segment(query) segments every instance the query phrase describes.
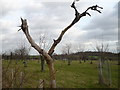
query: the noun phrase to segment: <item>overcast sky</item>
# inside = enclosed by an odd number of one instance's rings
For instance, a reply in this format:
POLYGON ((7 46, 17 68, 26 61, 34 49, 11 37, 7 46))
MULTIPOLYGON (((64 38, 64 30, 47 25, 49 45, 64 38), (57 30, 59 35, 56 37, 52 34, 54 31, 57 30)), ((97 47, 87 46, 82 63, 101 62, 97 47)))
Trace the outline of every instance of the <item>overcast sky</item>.
MULTIPOLYGON (((50 47, 53 42, 53 39, 56 39, 64 28, 71 23, 75 16, 74 15, 74 11, 70 6, 73 1, 74 0, 0 0, 0 7, 1 5, 0 12, 0 43, 1 47, 0 48, 1 52, 7 51, 9 50, 13 50, 18 47, 25 42, 29 49, 30 45, 26 39, 26 38, 22 31, 18 31, 19 27, 16 27, 21 24, 20 17, 26 18, 28 22, 30 34, 38 45, 39 43, 39 38, 41 35, 45 35, 46 49, 46 50, 50 47)), ((105 44, 109 44, 110 51, 115 51, 116 49, 116 42, 118 42, 118 1, 120 0, 90 0, 81 0, 78 2, 76 2, 76 6, 79 12, 81 13, 87 9, 87 7, 94 5, 98 5, 103 7, 105 9, 101 10, 102 14, 97 13, 99 12, 89 11, 90 14, 91 12, 92 17, 87 16, 83 18, 71 28, 65 34, 62 40, 55 50, 55 53, 61 53, 62 48, 65 44, 70 43, 71 43, 73 47, 77 47, 77 45, 81 44, 85 46, 87 51, 88 50, 93 50, 93 47, 97 44, 99 44, 103 42, 105 44)), ((38 54, 34 49, 30 49, 30 54, 38 54)))

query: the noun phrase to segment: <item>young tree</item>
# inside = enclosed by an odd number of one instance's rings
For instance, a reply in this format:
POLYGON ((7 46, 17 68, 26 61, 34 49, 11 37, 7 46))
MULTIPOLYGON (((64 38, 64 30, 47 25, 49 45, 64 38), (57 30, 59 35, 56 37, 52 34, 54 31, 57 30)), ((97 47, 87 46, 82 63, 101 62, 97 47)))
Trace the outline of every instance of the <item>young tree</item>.
POLYGON ((70 55, 72 46, 71 43, 67 43, 69 44, 65 44, 62 48, 62 52, 67 55, 68 65, 72 64, 71 63, 70 55))
POLYGON ((18 56, 16 57, 23 60, 27 58, 25 57, 27 57, 29 53, 29 49, 24 45, 20 45, 20 47, 19 48, 14 50, 13 54, 15 55, 13 56, 18 56))
POLYGON ((76 47, 77 52, 81 53, 79 55, 80 59, 80 63, 82 63, 81 60, 84 60, 85 63, 85 61, 84 57, 85 57, 84 53, 85 49, 85 45, 83 44, 78 44, 76 47))
MULTIPOLYGON (((11 52, 10 57, 14 56, 13 57, 14 59, 23 60, 24 67, 27 67, 27 61, 26 61, 29 55, 29 53, 31 46, 29 49, 25 44, 21 44, 19 48, 18 46, 18 48, 13 51, 15 52, 11 52)), ((16 61, 16 63, 17 63, 17 62, 16 61)))
MULTIPOLYGON (((110 51, 109 50, 109 44, 106 44, 102 43, 98 45, 96 45, 95 49, 100 53, 99 64, 99 83, 101 84, 105 84, 105 79, 103 73, 103 67, 105 63, 105 61, 107 61, 107 65, 105 66, 107 66, 107 70, 109 70, 105 72, 108 72, 109 79, 110 77, 110 68, 108 60, 106 57, 106 52, 110 51)), ((109 84, 111 84, 111 81, 109 81, 109 84)), ((105 67, 104 66, 104 68, 105 68, 105 67)))
POLYGON ((63 30, 62 31, 57 39, 55 40, 54 41, 51 47, 48 52, 47 52, 36 44, 35 41, 34 41, 29 33, 29 31, 27 21, 26 19, 22 19, 21 17, 21 21, 22 23, 20 27, 22 28, 20 29, 19 30, 23 29, 22 30, 26 36, 26 37, 33 48, 37 50, 39 53, 43 55, 47 63, 49 69, 50 75, 50 84, 51 88, 56 88, 56 83, 55 74, 56 72, 54 68, 54 61, 52 57, 51 57, 57 45, 59 44, 63 37, 66 32, 67 31, 81 19, 79 18, 81 18, 87 15, 91 16, 88 12, 88 10, 93 10, 98 12, 101 13, 100 10, 96 9, 98 8, 102 9, 104 8, 100 7, 97 5, 89 7, 88 7, 86 11, 80 14, 77 10, 75 6, 75 1, 74 1, 71 6, 75 11, 75 17, 71 23, 69 24, 71 25, 69 25, 63 30))
MULTIPOLYGON (((39 46, 43 49, 45 49, 46 45, 46 40, 45 42, 46 37, 45 34, 40 34, 39 41, 39 46)), ((45 68, 45 64, 44 66, 45 62, 44 58, 42 54, 40 54, 41 64, 41 72, 43 72, 45 68)), ((38 61, 39 61, 39 60, 38 59, 38 61)))
POLYGON ((120 65, 120 59, 119 61, 120 53, 120 42, 118 42, 120 41, 116 42, 116 49, 118 56, 118 65, 120 65))

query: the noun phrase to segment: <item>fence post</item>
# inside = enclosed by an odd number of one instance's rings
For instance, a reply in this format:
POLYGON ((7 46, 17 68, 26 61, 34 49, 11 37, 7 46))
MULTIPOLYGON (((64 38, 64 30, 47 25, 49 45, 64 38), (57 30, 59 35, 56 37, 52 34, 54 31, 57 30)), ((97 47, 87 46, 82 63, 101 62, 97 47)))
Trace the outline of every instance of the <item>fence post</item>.
POLYGON ((23 72, 20 72, 20 88, 22 88, 23 76, 23 72))
POLYGON ((12 84, 12 89, 13 87, 13 83, 14 75, 14 71, 15 70, 11 69, 11 78, 12 82, 11 80, 12 84))

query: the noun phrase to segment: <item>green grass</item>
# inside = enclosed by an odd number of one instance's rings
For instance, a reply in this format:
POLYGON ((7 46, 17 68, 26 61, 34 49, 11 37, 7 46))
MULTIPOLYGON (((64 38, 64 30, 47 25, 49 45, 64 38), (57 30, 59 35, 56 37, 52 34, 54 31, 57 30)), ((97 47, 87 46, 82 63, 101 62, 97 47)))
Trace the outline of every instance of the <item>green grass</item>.
MULTIPOLYGON (((99 85, 98 82, 98 68, 97 61, 93 61, 93 64, 90 64, 90 61, 82 62, 80 65, 79 61, 73 61, 72 60, 71 65, 68 66, 67 63, 67 61, 55 61, 55 69, 57 70, 56 75, 56 80, 58 89, 59 88, 117 88, 118 86, 118 65, 115 64, 118 62, 111 62, 111 69, 112 85, 110 87, 103 85, 99 85)), ((39 83, 39 81, 40 79, 45 80, 45 86, 48 87, 49 87, 49 72, 46 64, 45 68, 45 72, 41 72, 40 69, 40 63, 37 62, 39 61, 28 61, 28 67, 24 67, 22 63, 22 61, 20 61, 16 64, 15 62, 17 61, 13 60, 10 65, 9 68, 8 72, 7 74, 11 75, 10 69, 14 68, 15 70, 15 67, 19 67, 19 72, 23 71, 24 72, 26 73, 26 79, 23 86, 25 88, 36 88, 39 83)), ((3 67, 6 68, 8 64, 8 61, 6 60, 4 61, 3 62, 3 67)), ((3 76, 4 78, 4 75, 3 76)), ((19 78, 19 75, 18 76, 19 78)), ((7 83, 7 80, 6 81, 7 83)))

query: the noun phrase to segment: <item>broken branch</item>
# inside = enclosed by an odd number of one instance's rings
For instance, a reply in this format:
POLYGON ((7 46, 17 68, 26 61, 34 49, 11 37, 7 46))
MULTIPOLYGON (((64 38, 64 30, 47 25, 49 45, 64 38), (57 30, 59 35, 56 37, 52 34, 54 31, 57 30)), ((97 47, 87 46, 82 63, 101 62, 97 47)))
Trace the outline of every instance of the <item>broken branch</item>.
POLYGON ((58 38, 59 39, 54 40, 54 41, 51 47, 48 52, 49 55, 51 56, 53 54, 54 50, 58 43, 60 43, 60 41, 61 41, 63 36, 67 30, 73 26, 73 25, 79 21, 81 17, 88 15, 91 16, 88 12, 89 9, 96 11, 100 13, 102 12, 96 8, 104 9, 101 7, 100 7, 97 5, 89 7, 88 7, 86 11, 80 14, 75 6, 75 1, 74 1, 71 6, 71 9, 72 7, 75 11, 75 17, 70 25, 69 25, 63 30, 58 38))

